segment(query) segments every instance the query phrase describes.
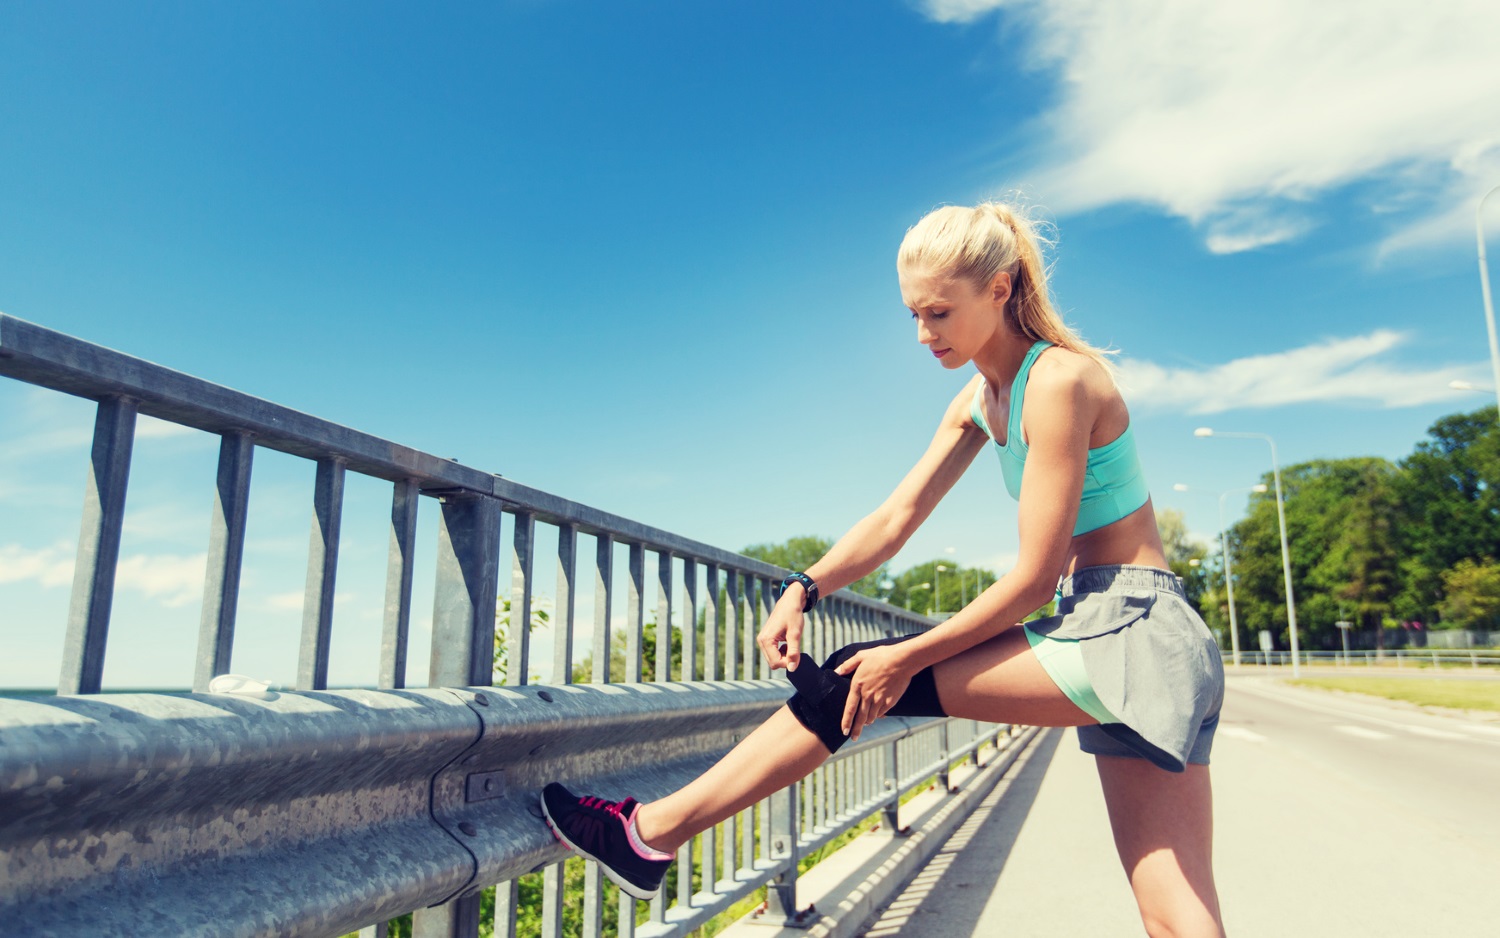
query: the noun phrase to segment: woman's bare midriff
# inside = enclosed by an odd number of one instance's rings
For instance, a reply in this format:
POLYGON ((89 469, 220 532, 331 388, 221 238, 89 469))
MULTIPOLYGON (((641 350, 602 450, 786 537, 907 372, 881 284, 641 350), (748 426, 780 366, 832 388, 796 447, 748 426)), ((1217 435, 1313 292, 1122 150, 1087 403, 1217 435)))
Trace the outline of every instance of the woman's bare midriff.
POLYGON ((1164 570, 1169 569, 1157 528, 1152 501, 1148 500, 1141 508, 1114 523, 1073 538, 1063 571, 1066 576, 1086 567, 1125 564, 1157 567, 1164 570))

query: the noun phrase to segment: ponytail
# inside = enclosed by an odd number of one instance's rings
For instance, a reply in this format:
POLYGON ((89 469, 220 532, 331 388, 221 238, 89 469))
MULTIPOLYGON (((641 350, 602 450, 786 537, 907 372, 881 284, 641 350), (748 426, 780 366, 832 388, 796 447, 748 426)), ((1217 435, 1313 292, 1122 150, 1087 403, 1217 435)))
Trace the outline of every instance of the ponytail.
POLYGON ((1114 370, 1106 352, 1087 343, 1063 321, 1051 302, 1047 286, 1047 269, 1039 244, 1047 243, 1030 219, 1006 203, 986 202, 974 207, 946 206, 929 213, 907 232, 898 252, 898 268, 946 272, 954 278, 966 281, 976 290, 985 290, 1002 271, 1011 275, 1011 295, 1004 312, 1015 330, 1032 341, 1044 340, 1094 359, 1113 380, 1114 370))

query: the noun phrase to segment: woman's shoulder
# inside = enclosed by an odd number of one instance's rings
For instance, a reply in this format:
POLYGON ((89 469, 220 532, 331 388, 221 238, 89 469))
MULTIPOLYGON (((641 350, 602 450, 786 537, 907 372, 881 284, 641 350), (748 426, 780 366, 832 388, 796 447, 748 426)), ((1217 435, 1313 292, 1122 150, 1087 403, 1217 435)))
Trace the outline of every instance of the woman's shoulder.
POLYGON ((1113 388, 1113 382, 1104 367, 1092 356, 1058 345, 1051 345, 1039 355, 1033 365, 1028 382, 1028 391, 1038 386, 1055 391, 1076 387, 1095 392, 1102 387, 1113 388))
POLYGON ((1105 409, 1120 399, 1119 391, 1104 365, 1090 355, 1060 346, 1055 345, 1046 349, 1035 361, 1027 386, 1027 404, 1029 409, 1033 401, 1045 408, 1053 406, 1087 407, 1097 411, 1105 409))

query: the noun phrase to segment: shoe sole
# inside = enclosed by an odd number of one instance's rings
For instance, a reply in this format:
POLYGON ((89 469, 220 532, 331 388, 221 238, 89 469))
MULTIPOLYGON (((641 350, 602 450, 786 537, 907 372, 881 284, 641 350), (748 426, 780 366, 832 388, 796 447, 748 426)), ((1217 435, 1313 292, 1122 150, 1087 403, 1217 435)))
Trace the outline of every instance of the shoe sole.
POLYGON ((655 898, 660 892, 660 887, 654 890, 647 891, 625 879, 597 857, 571 841, 559 828, 552 818, 546 804, 545 798, 538 797, 546 824, 555 838, 570 850, 596 863, 605 876, 622 890, 637 900, 648 901, 655 898))

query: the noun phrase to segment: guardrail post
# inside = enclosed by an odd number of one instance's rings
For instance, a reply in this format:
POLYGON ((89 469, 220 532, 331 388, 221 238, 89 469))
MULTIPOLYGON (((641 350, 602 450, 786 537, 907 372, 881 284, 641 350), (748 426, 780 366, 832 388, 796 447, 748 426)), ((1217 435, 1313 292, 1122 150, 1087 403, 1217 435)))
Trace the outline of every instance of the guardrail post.
POLYGON ((237 607, 254 447, 252 435, 239 430, 224 434, 221 443, 207 563, 198 649, 193 688, 194 692, 206 692, 213 677, 229 672, 237 607))
POLYGON ((514 515, 509 624, 506 638, 508 667, 504 682, 510 686, 521 686, 530 683, 530 635, 531 631, 533 587, 535 520, 532 512, 518 511, 514 515))
POLYGON ((405 688, 416 527, 420 495, 417 480, 407 479, 394 483, 391 517, 391 534, 388 552, 388 565, 379 677, 379 686, 387 688, 405 688))
MULTIPOLYGON (((492 683, 498 584, 498 563, 501 514, 499 501, 466 493, 444 494, 440 523, 429 677, 429 685, 440 687, 488 686, 492 683)), ((480 898, 477 894, 413 912, 413 938, 478 938, 480 898)), ((497 916, 502 902, 497 895, 497 916)))
POLYGON ((551 684, 569 684, 574 681, 572 676, 576 601, 575 581, 576 577, 577 525, 564 523, 558 526, 557 568, 557 594, 553 626, 554 642, 554 655, 551 684))
POLYGON ((465 493, 452 493, 443 497, 440 523, 429 677, 429 686, 446 687, 488 686, 492 679, 498 575, 499 538, 501 515, 498 501, 465 493))
POLYGON ((136 402, 122 397, 112 397, 99 401, 85 498, 61 673, 58 694, 92 694, 100 691, 115 581, 136 419, 136 402))
POLYGON ((809 928, 818 916, 812 909, 798 910, 796 892, 800 857, 799 844, 800 826, 799 821, 800 783, 794 783, 769 797, 770 835, 768 859, 785 863, 785 869, 768 884, 766 907, 757 920, 760 924, 799 928, 809 928))
POLYGON ((314 508, 304 600, 303 625, 298 670, 297 687, 302 690, 326 690, 345 477, 345 462, 339 458, 317 460, 314 495, 314 508))
POLYGON ((881 748, 884 754, 884 786, 888 793, 887 799, 882 808, 884 827, 894 836, 904 836, 909 833, 909 828, 903 828, 899 825, 900 785, 899 762, 897 742, 893 742, 881 748))
POLYGON ((938 774, 940 783, 946 792, 952 792, 952 788, 950 780, 950 758, 949 721, 944 721, 939 730, 939 744, 941 759, 941 768, 938 774))

